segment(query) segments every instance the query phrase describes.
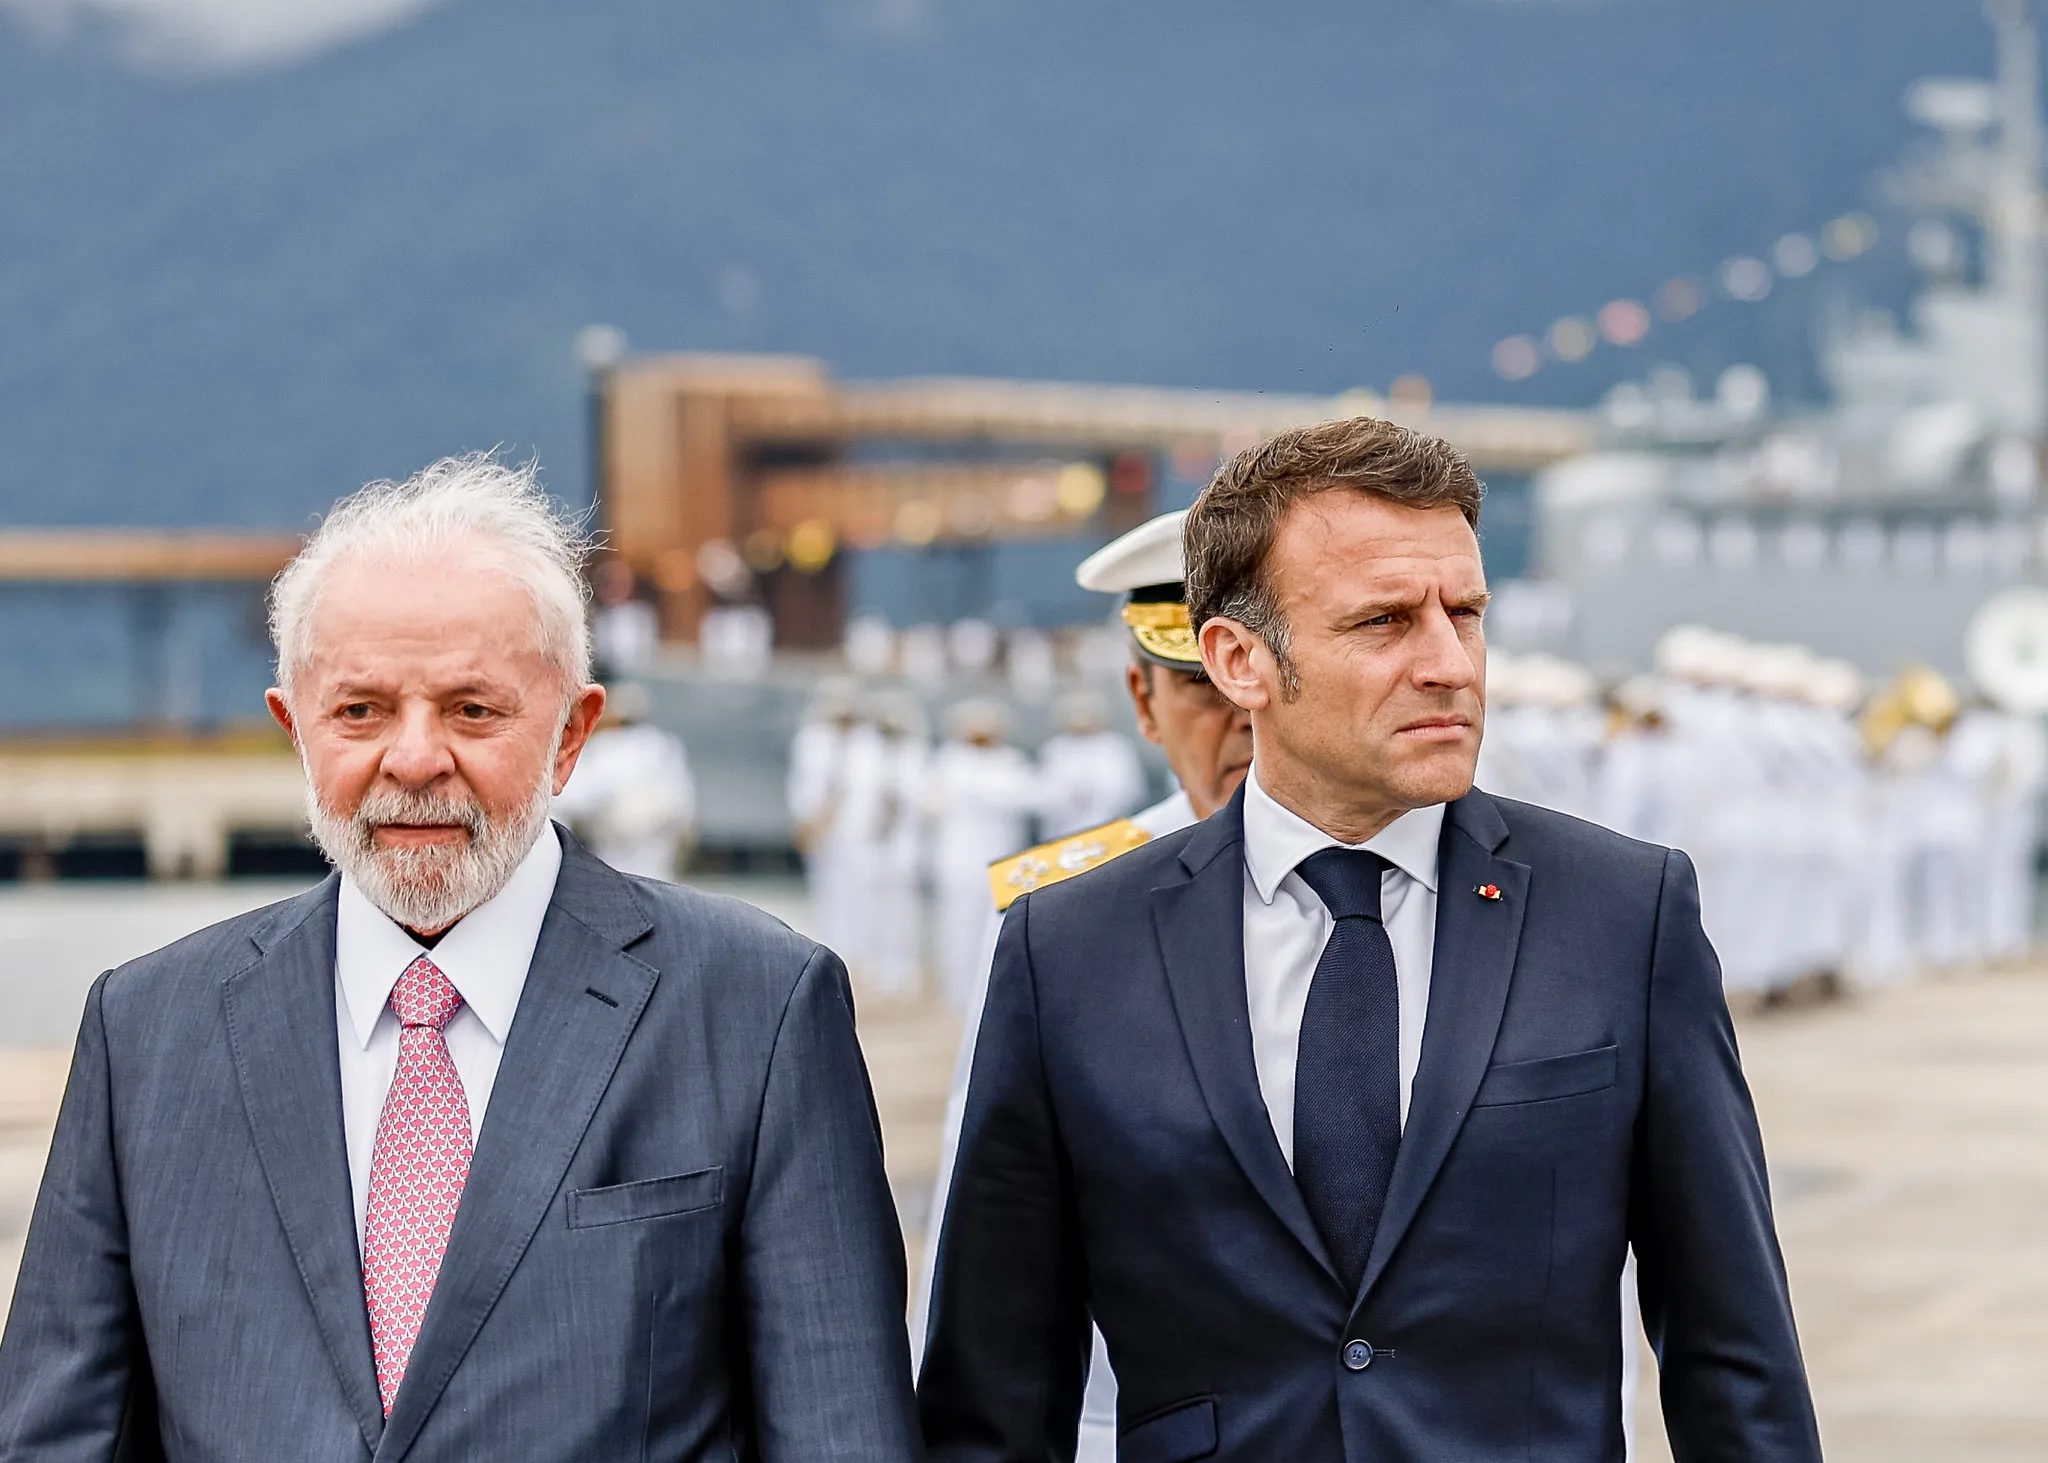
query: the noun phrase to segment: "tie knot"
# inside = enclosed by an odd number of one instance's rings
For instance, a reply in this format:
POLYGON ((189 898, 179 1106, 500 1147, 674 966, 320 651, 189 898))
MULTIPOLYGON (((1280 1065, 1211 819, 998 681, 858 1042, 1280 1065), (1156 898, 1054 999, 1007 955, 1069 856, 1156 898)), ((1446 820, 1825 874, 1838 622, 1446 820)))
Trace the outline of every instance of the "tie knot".
POLYGON ((1391 865, 1375 853, 1338 847, 1321 849, 1302 861, 1296 871, 1326 906, 1335 921, 1358 916, 1381 922, 1381 874, 1391 865))
POLYGON ((462 1004, 462 997, 447 976, 423 955, 413 961, 401 975, 394 987, 390 999, 390 1006, 405 1027, 429 1027, 440 1030, 462 1004))

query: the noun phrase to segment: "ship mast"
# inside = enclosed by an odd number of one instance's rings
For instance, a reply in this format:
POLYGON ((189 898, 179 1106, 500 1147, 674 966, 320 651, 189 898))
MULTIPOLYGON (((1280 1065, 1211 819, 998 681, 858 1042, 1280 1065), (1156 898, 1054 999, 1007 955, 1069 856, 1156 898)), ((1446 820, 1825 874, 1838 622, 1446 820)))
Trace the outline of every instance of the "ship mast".
MULTIPOLYGON (((1913 307, 1924 347, 1915 366, 1877 376, 1906 391, 1905 400, 1973 402, 1996 431, 2038 441, 2048 434, 2048 249, 2044 249, 2043 159, 2045 150, 2039 91, 2038 36, 2030 0, 1986 0, 1985 13, 1996 37, 1996 81, 1949 77, 1923 77, 1907 93, 1908 112, 1943 136, 1940 149, 1911 160, 1889 179, 1892 199, 1929 217, 1908 237, 1924 236, 1933 247, 1914 253, 1931 278, 1913 307), (1959 274, 1960 251, 1938 219, 1945 214, 1966 217, 1976 225, 1980 240, 1981 280, 1973 287, 1959 274)), ((1856 373, 1852 359, 1835 363, 1856 373)))
MULTIPOLYGON (((2041 195, 2042 128, 2038 96, 2038 36, 2027 0, 1989 0, 1987 8, 1997 39, 1997 105, 2000 141, 1992 157, 1991 184, 1983 215, 1986 237, 1986 284, 1993 293, 2004 298, 2031 330, 2034 357, 2048 377, 2048 299, 2045 295, 2041 195)), ((2048 420, 2048 401, 2042 402, 2043 417, 2048 420)))

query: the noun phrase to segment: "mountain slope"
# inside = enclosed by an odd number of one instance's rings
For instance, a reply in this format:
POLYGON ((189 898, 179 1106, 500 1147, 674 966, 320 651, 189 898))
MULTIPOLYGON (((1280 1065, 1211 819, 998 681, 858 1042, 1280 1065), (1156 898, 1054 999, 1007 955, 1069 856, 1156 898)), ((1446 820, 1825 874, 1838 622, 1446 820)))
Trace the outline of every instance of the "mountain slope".
POLYGON ((845 375, 948 372, 1330 391, 1418 370, 1448 396, 1586 403, 1611 381, 1668 357, 1707 375, 1738 358, 1763 362, 1783 391, 1813 393, 1807 331, 1821 289, 1843 287, 1896 303, 1905 281, 1897 250, 1655 333, 1648 345, 1508 386, 1488 369, 1493 341, 1717 263, 1869 200, 1869 179, 1909 135, 1897 98, 1916 74, 1988 69, 1990 38, 1974 7, 1949 0, 1275 0, 1256 7, 1210 0, 785 0, 772 6, 727 0, 448 0, 394 30, 281 70, 190 79, 131 72, 103 46, 47 44, 0 23, 0 522, 297 524, 341 490, 463 447, 537 450, 566 496, 584 492, 581 385, 570 341, 590 321, 619 324, 640 348, 781 349, 819 354, 845 375))

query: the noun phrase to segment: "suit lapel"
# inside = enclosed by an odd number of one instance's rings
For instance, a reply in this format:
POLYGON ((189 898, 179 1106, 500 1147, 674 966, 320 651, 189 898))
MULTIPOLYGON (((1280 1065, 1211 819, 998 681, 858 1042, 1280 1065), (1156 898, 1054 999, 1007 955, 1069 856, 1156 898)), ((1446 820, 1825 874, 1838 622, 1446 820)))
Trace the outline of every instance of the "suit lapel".
POLYGON ((471 1345, 551 1205, 657 979, 657 971, 623 950, 653 927, 627 882, 565 835, 561 870, 508 1037, 468 1180, 426 1316, 376 1456, 380 1461, 402 1459, 471 1345))
POLYGON ((1336 1274, 1275 1137, 1261 1091, 1253 1055, 1243 957, 1243 789, 1228 806, 1199 826, 1179 855, 1186 878, 1152 890, 1153 917, 1175 1013, 1210 1114, 1249 1180, 1291 1233, 1334 1280, 1336 1274))
POLYGON ((1410 1106, 1386 1201, 1359 1293, 1368 1294, 1413 1220, 1462 1125, 1491 1057, 1506 1003, 1526 905, 1529 867, 1496 855, 1508 832, 1488 795, 1475 790, 1448 808, 1440 847, 1438 909, 1426 1022, 1410 1106), (1500 899, 1481 899, 1474 891, 1487 884, 1499 888, 1500 899))
POLYGON ((254 962, 223 980, 222 999, 230 1046, 259 1162, 326 1348, 367 1445, 374 1450, 384 1430, 362 1284, 344 1136, 334 988, 335 919, 338 879, 331 877, 314 891, 288 903, 255 937, 260 954, 254 962))

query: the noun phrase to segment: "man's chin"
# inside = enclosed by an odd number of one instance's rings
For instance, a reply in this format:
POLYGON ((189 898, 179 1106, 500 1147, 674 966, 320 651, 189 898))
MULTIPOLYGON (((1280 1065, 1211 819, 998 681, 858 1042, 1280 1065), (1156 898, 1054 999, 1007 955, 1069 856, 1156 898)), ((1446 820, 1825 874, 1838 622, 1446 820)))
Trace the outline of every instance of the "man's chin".
POLYGON ((376 849, 351 871, 369 901, 397 923, 413 929, 438 929, 456 922, 485 902, 496 890, 487 886, 487 874, 464 856, 467 850, 446 845, 388 850, 376 849))
POLYGON ((1460 750, 1448 750, 1444 753, 1415 761, 1402 770, 1399 786, 1403 801, 1414 808, 1455 801, 1469 793, 1474 785, 1476 759, 1460 750))

